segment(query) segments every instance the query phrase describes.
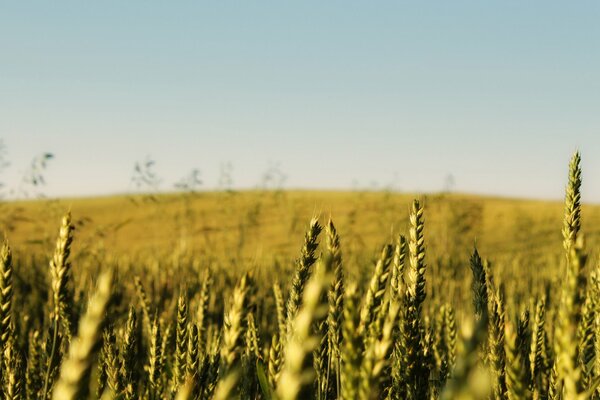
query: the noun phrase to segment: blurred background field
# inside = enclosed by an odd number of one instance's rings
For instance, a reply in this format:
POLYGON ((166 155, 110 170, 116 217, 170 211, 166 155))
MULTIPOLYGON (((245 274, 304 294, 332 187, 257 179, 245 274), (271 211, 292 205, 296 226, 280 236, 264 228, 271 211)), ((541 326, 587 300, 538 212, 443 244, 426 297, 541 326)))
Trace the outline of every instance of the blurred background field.
MULTIPOLYGON (((276 263, 292 265, 302 244, 304 232, 311 217, 318 216, 324 221, 332 217, 343 241, 346 266, 351 269, 371 260, 385 243, 394 243, 399 234, 407 234, 408 212, 412 199, 420 196, 425 206, 427 228, 425 232, 429 259, 449 258, 466 259, 476 244, 481 253, 492 262, 518 264, 533 274, 541 272, 536 267, 562 254, 560 233, 563 204, 559 202, 529 200, 456 194, 437 194, 421 195, 386 192, 324 191, 256 191, 206 192, 51 200, 35 200, 4 203, 1 208, 6 232, 15 251, 42 257, 51 254, 58 222, 66 210, 71 209, 76 230, 73 257, 97 256, 128 257, 192 257, 206 267, 215 264, 236 265, 239 269, 266 266, 276 263)), ((600 239, 600 205, 585 205, 583 209, 586 236, 590 249, 595 249, 600 239)))

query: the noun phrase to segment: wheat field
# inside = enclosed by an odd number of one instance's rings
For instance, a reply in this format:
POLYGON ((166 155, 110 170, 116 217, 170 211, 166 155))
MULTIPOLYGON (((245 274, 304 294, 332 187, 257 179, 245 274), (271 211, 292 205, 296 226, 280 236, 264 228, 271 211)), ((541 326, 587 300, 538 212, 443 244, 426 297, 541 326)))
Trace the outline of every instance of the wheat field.
POLYGON ((6 238, 0 252, 0 345, 3 349, 0 376, 2 398, 13 399, 595 399, 600 398, 600 266, 595 250, 599 240, 600 207, 581 205, 581 158, 577 152, 570 161, 564 204, 446 194, 421 196, 380 192, 352 193, 294 192, 198 193, 77 200, 5 203, 2 207, 6 238))

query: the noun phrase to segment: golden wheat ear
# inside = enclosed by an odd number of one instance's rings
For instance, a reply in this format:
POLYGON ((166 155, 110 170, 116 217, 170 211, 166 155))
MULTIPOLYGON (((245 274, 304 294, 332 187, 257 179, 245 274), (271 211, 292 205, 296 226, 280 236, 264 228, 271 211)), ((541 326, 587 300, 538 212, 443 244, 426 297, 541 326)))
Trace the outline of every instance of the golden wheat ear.
POLYGON ((51 398, 57 400, 66 400, 87 398, 89 391, 89 382, 93 358, 99 347, 102 335, 102 329, 105 322, 106 312, 112 293, 112 272, 105 272, 99 277, 96 290, 89 303, 88 307, 79 324, 78 335, 73 340, 69 348, 67 359, 63 363, 60 369, 60 374, 51 398))

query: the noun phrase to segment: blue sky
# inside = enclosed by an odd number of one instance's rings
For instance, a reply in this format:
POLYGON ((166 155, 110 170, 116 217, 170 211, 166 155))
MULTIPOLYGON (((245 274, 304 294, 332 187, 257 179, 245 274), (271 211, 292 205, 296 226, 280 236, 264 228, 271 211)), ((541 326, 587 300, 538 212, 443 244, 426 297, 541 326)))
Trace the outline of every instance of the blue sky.
POLYGON ((457 191, 537 198, 562 198, 569 156, 577 147, 582 151, 584 172, 584 200, 600 203, 600 139, 600 4, 596 1, 562 2, 547 1, 357 2, 352 1, 252 2, 75 2, 31 2, 0 3, 0 136, 6 145, 11 167, 0 175, 0 181, 14 187, 33 156, 47 150, 57 155, 47 170, 45 193, 51 196, 104 194, 128 191, 134 162, 152 156, 165 190, 194 167, 200 169, 207 189, 217 185, 220 165, 231 162, 234 187, 255 187, 270 165, 277 164, 287 177, 285 187, 316 188, 391 187, 408 191, 441 191, 447 174, 453 174, 457 191))

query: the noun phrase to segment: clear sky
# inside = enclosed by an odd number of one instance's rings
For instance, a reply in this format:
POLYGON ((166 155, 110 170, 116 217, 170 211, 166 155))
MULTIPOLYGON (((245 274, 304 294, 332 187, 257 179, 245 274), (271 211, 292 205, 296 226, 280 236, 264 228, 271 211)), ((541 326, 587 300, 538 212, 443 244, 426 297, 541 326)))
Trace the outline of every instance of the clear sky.
POLYGON ((345 1, 154 2, 150 1, 25 1, 0 3, 0 136, 4 141, 11 167, 0 175, 0 181, 15 186, 33 156, 48 150, 57 156, 49 165, 44 192, 51 196, 101 194, 128 191, 134 162, 152 156, 165 190, 194 167, 200 169, 207 189, 217 185, 220 165, 231 162, 234 187, 254 187, 271 164, 278 164, 287 177, 285 187, 322 188, 385 187, 409 191, 440 191, 448 174, 453 174, 457 191, 541 198, 561 198, 566 179, 566 167, 571 153, 578 148, 582 151, 584 174, 584 201, 600 201, 600 1, 499 1, 359 2, 345 1))

